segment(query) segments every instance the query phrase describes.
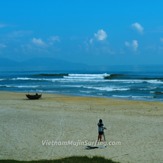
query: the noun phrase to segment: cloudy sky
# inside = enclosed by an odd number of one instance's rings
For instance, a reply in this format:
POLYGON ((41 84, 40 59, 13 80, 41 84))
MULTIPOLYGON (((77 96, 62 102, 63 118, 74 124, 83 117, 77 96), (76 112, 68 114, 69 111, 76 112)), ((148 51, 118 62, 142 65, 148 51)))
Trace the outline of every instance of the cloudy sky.
POLYGON ((135 0, 130 1, 128 0, 5 0, 1 0, 0 9, 0 58, 7 58, 20 61, 32 58, 53 58, 64 59, 70 61, 84 63, 91 65, 124 65, 163 64, 163 12, 162 8, 163 4, 162 0, 153 1, 155 0, 146 1, 148 0, 135 0))

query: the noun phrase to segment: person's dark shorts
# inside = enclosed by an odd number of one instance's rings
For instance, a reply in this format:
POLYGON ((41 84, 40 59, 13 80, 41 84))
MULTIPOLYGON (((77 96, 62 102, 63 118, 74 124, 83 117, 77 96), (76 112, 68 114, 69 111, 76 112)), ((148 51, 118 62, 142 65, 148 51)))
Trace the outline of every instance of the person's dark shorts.
POLYGON ((103 135, 103 132, 99 132, 99 135, 103 135))

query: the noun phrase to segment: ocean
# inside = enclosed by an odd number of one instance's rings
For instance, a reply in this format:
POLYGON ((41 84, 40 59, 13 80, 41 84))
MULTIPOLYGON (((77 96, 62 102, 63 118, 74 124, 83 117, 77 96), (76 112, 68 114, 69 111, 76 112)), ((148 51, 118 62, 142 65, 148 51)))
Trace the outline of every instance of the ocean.
POLYGON ((151 71, 148 69, 141 71, 118 71, 96 72, 91 72, 87 71, 83 72, 79 71, 80 72, 66 72, 44 71, 27 71, 21 72, 17 71, 11 72, 0 72, 0 91, 10 91, 30 93, 42 93, 60 94, 82 96, 90 96, 110 98, 118 98, 134 100, 157 101, 163 101, 163 70, 157 71, 159 70, 154 71, 151 68, 151 71))

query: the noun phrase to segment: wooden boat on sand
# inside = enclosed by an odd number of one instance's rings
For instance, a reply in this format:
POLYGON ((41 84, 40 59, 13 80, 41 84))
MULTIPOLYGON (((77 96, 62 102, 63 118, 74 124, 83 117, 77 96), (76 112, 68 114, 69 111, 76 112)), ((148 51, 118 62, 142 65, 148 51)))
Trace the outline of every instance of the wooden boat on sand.
POLYGON ((33 100, 40 99, 42 95, 43 94, 37 94, 37 93, 33 95, 29 94, 26 94, 26 97, 31 100, 33 100))

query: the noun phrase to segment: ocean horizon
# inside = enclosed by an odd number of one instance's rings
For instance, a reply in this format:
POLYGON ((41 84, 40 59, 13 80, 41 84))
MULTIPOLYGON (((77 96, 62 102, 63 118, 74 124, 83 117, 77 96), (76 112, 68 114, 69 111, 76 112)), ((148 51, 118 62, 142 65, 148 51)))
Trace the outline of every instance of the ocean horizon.
POLYGON ((96 71, 92 72, 88 71, 68 71, 70 72, 65 71, 59 72, 61 71, 22 71, 24 72, 16 71, 0 72, 0 91, 12 91, 16 92, 39 93, 63 94, 65 95, 88 96, 100 97, 113 98, 128 99, 133 100, 156 101, 163 101, 163 73, 162 69, 155 68, 147 69, 145 67, 143 71, 134 70, 136 71, 124 71, 126 70, 120 71, 115 70, 100 72, 102 71, 96 71))

